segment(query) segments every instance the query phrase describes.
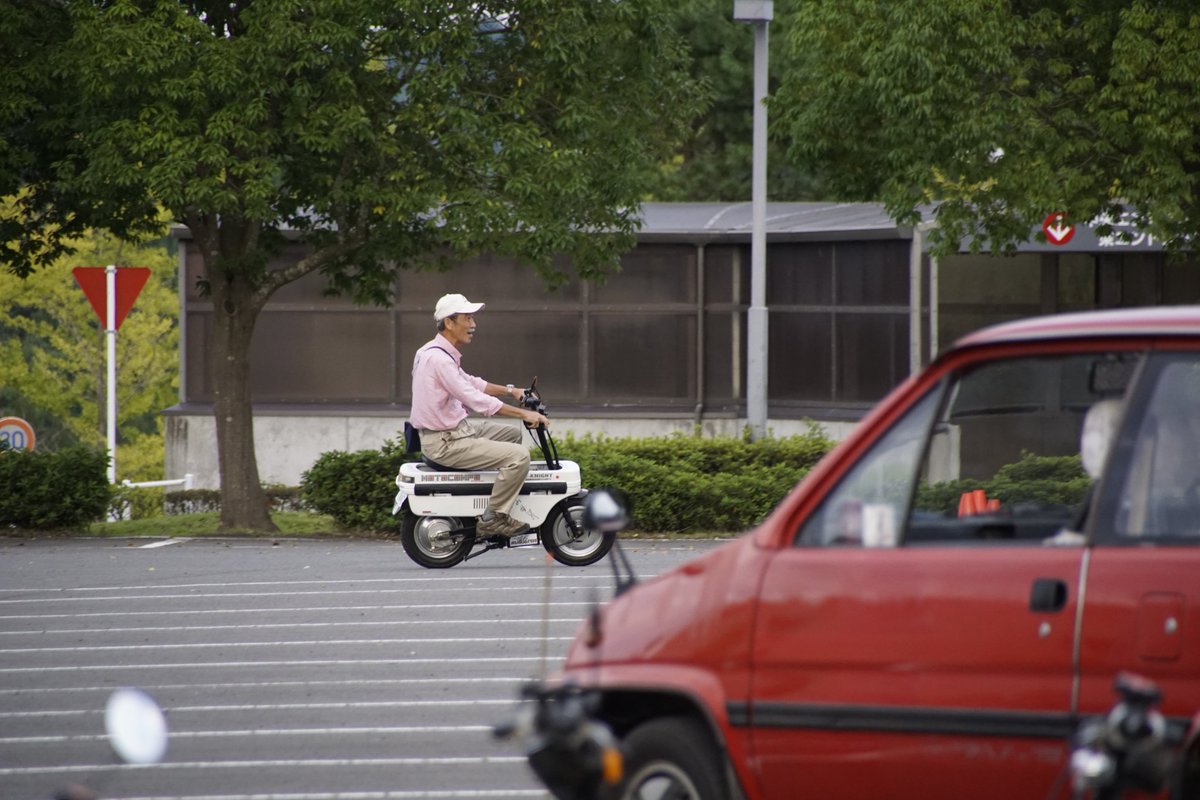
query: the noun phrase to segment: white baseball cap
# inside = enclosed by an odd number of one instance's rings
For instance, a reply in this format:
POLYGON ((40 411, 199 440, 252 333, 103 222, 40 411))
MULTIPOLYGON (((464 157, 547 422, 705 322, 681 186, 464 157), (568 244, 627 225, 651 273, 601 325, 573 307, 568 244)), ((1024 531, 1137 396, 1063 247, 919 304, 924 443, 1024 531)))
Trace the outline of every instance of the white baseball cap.
POLYGON ((484 308, 485 303, 471 303, 464 295, 455 293, 442 296, 436 304, 434 315, 435 321, 440 321, 450 316, 458 314, 472 314, 484 308))

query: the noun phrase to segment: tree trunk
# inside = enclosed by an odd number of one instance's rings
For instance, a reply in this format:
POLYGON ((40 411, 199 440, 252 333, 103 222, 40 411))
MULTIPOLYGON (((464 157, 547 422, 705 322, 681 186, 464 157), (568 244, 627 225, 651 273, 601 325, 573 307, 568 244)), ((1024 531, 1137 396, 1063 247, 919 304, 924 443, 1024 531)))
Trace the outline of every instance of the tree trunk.
POLYGON ((221 502, 220 531, 279 531, 269 516, 266 496, 260 483, 254 446, 252 401, 249 383, 249 362, 251 338, 261 306, 247 280, 240 276, 224 277, 214 273, 211 279, 211 297, 214 308, 210 345, 214 412, 220 473, 221 502))

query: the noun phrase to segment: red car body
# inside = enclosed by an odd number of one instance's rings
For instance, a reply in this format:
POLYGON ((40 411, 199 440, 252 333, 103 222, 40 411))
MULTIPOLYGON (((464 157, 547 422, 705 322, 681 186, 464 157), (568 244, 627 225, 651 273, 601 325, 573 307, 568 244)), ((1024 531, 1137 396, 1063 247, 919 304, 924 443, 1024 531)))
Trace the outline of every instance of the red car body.
MULTIPOLYGON (((1195 509, 1155 496, 1172 475, 1200 482, 1200 445, 1183 442, 1200 423, 1200 381, 1189 383, 1200 370, 1200 308, 1179 307, 1061 315, 1002 325, 967 337, 884 399, 752 532, 672 571, 643 582, 611 601, 571 645, 562 677, 603 695, 599 714, 625 741, 654 720, 684 720, 722 772, 718 796, 734 798, 1042 798, 1067 796, 1066 763, 1070 737, 1081 716, 1104 713, 1113 703, 1113 679, 1123 669, 1156 681, 1175 737, 1182 741, 1200 706, 1200 489, 1195 509), (1037 470, 1078 470, 1088 457, 1070 454, 1103 399, 1121 411, 1106 437, 1100 475, 1042 481, 1037 470), (1087 494, 1072 505, 1035 499, 1067 485, 1087 494), (999 496, 977 507, 978 485, 999 496)), ((1195 798, 1200 745, 1194 733, 1175 789, 1195 798)))

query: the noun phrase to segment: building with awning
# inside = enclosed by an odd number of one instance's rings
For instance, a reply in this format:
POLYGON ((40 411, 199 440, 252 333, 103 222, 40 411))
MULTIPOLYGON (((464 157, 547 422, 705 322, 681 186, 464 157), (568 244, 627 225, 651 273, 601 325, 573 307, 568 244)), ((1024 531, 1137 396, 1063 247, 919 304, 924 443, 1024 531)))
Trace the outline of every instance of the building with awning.
MULTIPOLYGON (((392 307, 357 306, 347 298, 325 297, 321 275, 310 275, 278 291, 261 314, 252 343, 251 385, 254 399, 256 450, 263 481, 293 485, 323 451, 373 449, 398 436, 409 411, 411 355, 434 334, 433 306, 442 293, 459 292, 485 303, 476 340, 464 353, 464 368, 494 381, 526 384, 536 375, 558 431, 583 435, 740 434, 746 425, 746 312, 749 303, 751 204, 646 203, 636 246, 622 258, 621 269, 602 284, 574 281, 549 292, 525 265, 486 253, 445 272, 406 271, 398 277, 392 307)), ((931 261, 925 245, 928 226, 899 226, 878 203, 770 203, 767 211, 768 429, 777 436, 803 432, 814 422, 835 438, 844 435, 873 403, 952 340, 979 327, 1030 315, 1097 308, 1200 302, 1200 271, 1195 260, 1179 260, 1126 225, 1128 236, 1103 237, 1080 225, 1064 243, 1030 241, 1010 256, 962 253, 931 261)), ((180 226, 181 345, 180 402, 166 411, 167 476, 191 473, 201 487, 218 485, 207 335, 214 309, 195 287, 204 272, 203 257, 180 226)), ((305 244, 296 240, 279 257, 279 266, 303 257, 305 244)))

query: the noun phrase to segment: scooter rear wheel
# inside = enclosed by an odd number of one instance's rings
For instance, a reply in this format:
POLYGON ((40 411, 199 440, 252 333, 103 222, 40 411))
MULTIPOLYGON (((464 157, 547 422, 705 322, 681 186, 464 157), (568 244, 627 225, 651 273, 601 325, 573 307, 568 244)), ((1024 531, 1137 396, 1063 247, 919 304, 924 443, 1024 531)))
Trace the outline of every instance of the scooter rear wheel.
POLYGON ((451 567, 461 562, 469 553, 474 541, 474 530, 464 531, 467 526, 462 519, 451 517, 420 517, 406 509, 400 539, 406 554, 415 562, 424 567, 434 569, 451 567))
POLYGON ((559 562, 569 566, 584 566, 597 562, 609 552, 615 539, 615 533, 605 533, 584 528, 582 521, 584 506, 583 501, 573 499, 562 502, 551 511, 541 528, 541 538, 544 548, 559 562), (575 537, 565 515, 570 514, 579 535, 575 537))

